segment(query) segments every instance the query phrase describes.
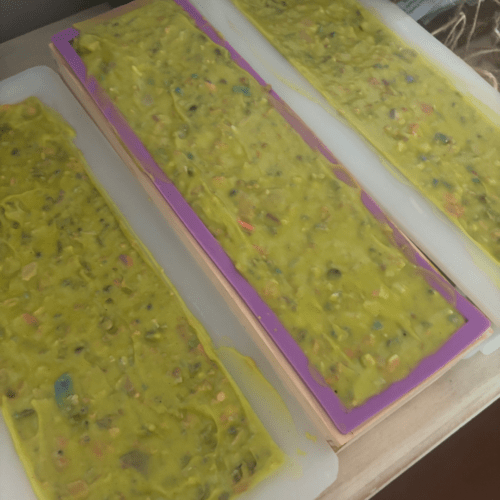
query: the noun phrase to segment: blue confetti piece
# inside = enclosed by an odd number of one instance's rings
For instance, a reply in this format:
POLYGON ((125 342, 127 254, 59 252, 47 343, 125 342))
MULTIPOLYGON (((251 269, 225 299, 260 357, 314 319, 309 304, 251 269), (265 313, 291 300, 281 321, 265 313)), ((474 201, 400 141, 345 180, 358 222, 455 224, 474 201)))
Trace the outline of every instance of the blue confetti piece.
POLYGON ((383 326, 381 322, 379 321, 375 321, 372 326, 372 329, 375 330, 379 330, 383 328, 383 326))
POLYGON ((235 93, 242 93, 247 96, 251 96, 251 92, 249 88, 245 86, 238 86, 238 85, 232 87, 232 91, 235 93))
POLYGON ((406 77, 406 82, 408 83, 412 83, 416 80, 415 79, 413 76, 409 75, 408 75, 406 77))
POLYGON ((442 143, 443 144, 447 144, 450 142, 450 138, 444 134, 439 132, 435 134, 434 139, 437 141, 442 143))
POLYGON ((69 374, 65 373, 58 378, 54 384, 55 397, 57 405, 61 408, 65 408, 65 399, 74 394, 73 387, 73 382, 71 377, 69 374))

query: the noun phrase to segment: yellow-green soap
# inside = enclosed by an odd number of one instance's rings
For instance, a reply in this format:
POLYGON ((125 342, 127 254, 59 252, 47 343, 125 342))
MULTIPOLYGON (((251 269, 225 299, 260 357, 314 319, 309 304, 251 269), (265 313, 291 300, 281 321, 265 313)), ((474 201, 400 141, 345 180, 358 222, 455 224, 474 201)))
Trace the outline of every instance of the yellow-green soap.
POLYGON ((182 302, 174 288, 123 225, 108 202, 89 177, 83 157, 72 143, 73 131, 60 117, 33 97, 21 103, 0 108, 0 398, 3 414, 39 500, 86 499, 225 500, 253 486, 283 463, 282 454, 216 356, 207 333, 182 302))
POLYGON ((398 169, 462 231, 500 265, 500 128, 477 108, 471 98, 457 91, 449 77, 428 61, 426 57, 403 41, 356 0, 313 0, 305 2, 298 0, 232 0, 268 39, 326 98, 388 161, 398 169))
POLYGON ((104 88, 154 158, 226 251, 242 275, 253 285, 346 406, 356 406, 409 373, 423 357, 437 350, 463 323, 463 317, 426 283, 421 271, 390 243, 391 230, 381 225, 361 202, 359 189, 347 186, 336 178, 329 163, 316 151, 311 150, 268 101, 268 91, 231 60, 229 53, 196 28, 190 17, 174 1, 158 1, 99 25, 83 28, 74 45, 89 71, 104 88))

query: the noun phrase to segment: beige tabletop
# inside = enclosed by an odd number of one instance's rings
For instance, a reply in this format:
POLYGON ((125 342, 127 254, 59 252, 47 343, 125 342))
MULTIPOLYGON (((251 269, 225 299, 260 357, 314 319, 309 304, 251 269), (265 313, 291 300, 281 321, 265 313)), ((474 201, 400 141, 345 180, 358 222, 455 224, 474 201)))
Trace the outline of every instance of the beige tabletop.
MULTIPOLYGON (((488 406, 500 397, 500 349, 487 356, 480 353, 461 361, 437 381, 353 443, 339 451, 340 471, 337 481, 320 496, 320 500, 364 500, 369 498, 488 406)), ((53 59, 48 47, 52 35, 78 22, 95 16, 109 10, 110 6, 106 3, 0 44, 0 81, 33 66, 46 65, 57 71, 57 65, 53 59)))

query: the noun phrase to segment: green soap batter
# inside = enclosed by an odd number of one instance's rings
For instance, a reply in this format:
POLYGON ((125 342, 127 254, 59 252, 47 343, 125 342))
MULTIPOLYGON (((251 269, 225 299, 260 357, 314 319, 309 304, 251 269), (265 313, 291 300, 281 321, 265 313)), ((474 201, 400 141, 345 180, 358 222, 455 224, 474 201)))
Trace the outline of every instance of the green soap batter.
POLYGON ((283 456, 213 352, 208 335, 185 307, 174 289, 132 238, 128 238, 107 202, 88 177, 83 158, 70 140, 75 134, 56 114, 32 98, 20 104, 0 107, 0 403, 18 451, 40 500, 86 499, 93 500, 226 500, 254 485, 282 463, 283 456))
POLYGON ((494 125, 484 116, 434 68, 417 52, 406 45, 393 33, 355 0, 232 0, 280 52, 326 97, 328 101, 428 198, 500 265, 500 127, 494 125))
POLYGON ((362 204, 359 190, 338 181, 324 157, 309 148, 268 101, 268 90, 233 62, 228 52, 208 39, 175 2, 160 1, 85 30, 74 43, 89 71, 104 87, 152 155, 221 244, 240 271, 275 312, 319 372, 347 407, 356 406, 407 374, 425 356, 435 351, 463 324, 463 317, 427 284, 420 270, 390 243, 391 230, 382 226, 362 204))

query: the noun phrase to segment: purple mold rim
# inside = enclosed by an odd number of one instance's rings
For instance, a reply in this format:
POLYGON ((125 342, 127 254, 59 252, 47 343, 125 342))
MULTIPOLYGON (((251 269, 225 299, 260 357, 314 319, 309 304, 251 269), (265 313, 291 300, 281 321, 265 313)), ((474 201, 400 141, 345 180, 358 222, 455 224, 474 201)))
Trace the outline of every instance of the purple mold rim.
MULTIPOLYGON (((54 35, 51 41, 89 93, 128 149, 134 155, 169 205, 256 317, 288 361, 342 434, 348 434, 414 389, 452 360, 482 335, 490 325, 489 320, 472 304, 449 284, 412 245, 409 241, 387 217, 368 194, 360 190, 362 201, 370 212, 383 224, 387 224, 392 229, 393 243, 402 249, 408 259, 417 265, 430 286, 439 292, 467 321, 435 353, 426 357, 403 379, 392 384, 383 391, 353 409, 346 408, 330 387, 318 379, 317 371, 311 367, 306 355, 253 287, 240 274, 224 250, 155 161, 94 77, 88 77, 84 63, 69 42, 80 34, 75 28, 69 28, 54 35)), ((322 142, 312 133, 272 89, 270 93, 278 110, 310 147, 317 150, 329 160, 337 177, 348 185, 357 187, 356 181, 338 162, 322 142)), ((193 18, 199 28, 213 41, 228 50, 236 63, 254 77, 264 87, 266 83, 228 42, 221 39, 215 30, 187 0, 173 0, 193 18)))

